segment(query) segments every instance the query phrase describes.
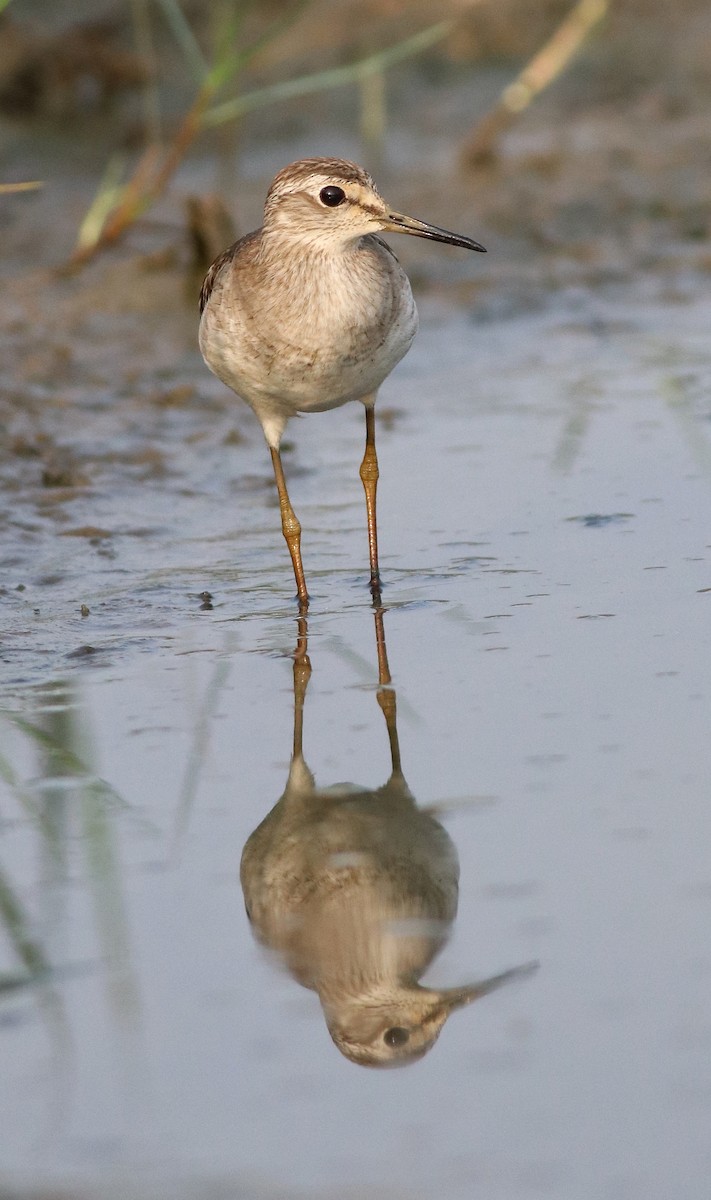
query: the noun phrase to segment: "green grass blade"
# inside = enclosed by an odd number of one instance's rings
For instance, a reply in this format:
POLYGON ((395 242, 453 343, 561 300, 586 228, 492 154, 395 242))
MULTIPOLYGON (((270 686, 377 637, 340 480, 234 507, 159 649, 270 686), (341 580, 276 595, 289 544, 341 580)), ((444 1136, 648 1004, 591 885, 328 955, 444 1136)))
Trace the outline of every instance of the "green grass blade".
POLYGON ((161 10, 165 20, 184 55, 187 64, 193 75, 198 82, 203 82, 210 72, 210 67, 204 56, 197 40, 177 0, 155 0, 161 10))
POLYGON ((385 70, 396 64, 420 53, 444 38, 454 26, 454 20, 445 20, 428 27, 417 34, 391 47, 368 56, 351 64, 310 74, 257 89, 208 109, 203 117, 203 125, 216 126, 235 119, 259 107, 359 81, 371 74, 385 70))
POLYGON ((123 155, 116 154, 111 156, 94 198, 81 223, 77 238, 77 249, 93 244, 99 236, 107 217, 117 203, 123 192, 125 186, 122 182, 125 160, 123 155))

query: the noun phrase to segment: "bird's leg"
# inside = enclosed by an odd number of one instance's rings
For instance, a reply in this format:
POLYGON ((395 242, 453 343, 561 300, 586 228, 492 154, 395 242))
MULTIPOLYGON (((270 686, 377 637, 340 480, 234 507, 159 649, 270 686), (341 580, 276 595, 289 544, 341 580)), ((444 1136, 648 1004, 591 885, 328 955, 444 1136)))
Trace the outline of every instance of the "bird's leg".
POLYGON ((374 605, 379 605, 381 601, 381 587, 378 560, 376 509, 376 494, 379 475, 375 441, 375 415, 374 406, 370 405, 366 407, 366 440, 365 451, 360 470, 360 475, 365 491, 370 562, 370 587, 374 605))
POLYGON ((305 611, 308 607, 309 599, 306 587, 305 579, 300 550, 301 527, 292 507, 289 497, 279 450, 274 447, 270 447, 273 466, 279 498, 282 526, 282 531, 288 547, 292 562, 295 576, 300 610, 305 611))

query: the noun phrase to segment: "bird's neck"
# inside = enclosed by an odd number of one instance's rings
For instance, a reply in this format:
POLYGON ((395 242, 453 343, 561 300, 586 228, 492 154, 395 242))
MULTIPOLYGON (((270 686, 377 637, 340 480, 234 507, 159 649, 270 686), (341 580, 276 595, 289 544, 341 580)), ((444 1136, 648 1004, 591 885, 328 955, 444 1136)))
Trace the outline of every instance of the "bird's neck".
POLYGON ((335 260, 349 257, 358 252, 362 239, 362 235, 346 239, 325 236, 322 229, 283 227, 277 225, 263 229, 260 244, 260 257, 283 261, 298 260, 303 263, 304 258, 313 258, 321 261, 330 259, 335 260))

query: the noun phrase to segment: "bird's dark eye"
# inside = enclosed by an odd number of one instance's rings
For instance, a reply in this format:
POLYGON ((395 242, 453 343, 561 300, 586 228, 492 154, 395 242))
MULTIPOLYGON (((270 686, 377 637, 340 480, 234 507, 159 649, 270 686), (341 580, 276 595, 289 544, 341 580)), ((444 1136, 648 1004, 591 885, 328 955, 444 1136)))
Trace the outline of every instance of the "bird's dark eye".
POLYGON ((320 192, 320 199, 323 204, 329 207, 335 207, 340 205, 345 199, 345 193, 343 189, 334 185, 330 185, 323 188, 320 192))
POLYGON ((387 1029, 383 1035, 383 1040, 388 1047, 395 1048, 405 1045, 409 1041, 410 1034, 407 1029, 400 1027, 395 1027, 387 1029))

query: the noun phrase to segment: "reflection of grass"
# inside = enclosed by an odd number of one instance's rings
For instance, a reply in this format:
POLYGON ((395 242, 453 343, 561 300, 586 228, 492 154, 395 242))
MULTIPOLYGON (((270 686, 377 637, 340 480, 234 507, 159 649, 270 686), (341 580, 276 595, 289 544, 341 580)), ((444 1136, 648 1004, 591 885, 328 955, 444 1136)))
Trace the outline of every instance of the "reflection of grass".
MULTIPOLYGON (((92 896, 101 958, 110 968, 113 1005, 117 1015, 124 1015, 128 1003, 134 1009, 136 992, 130 967, 129 940, 114 819, 117 810, 124 812, 130 807, 112 785, 98 776, 90 764, 86 715, 63 685, 54 685, 43 724, 15 714, 4 714, 6 719, 33 746, 37 765, 31 785, 21 780, 7 756, 0 757, 0 776, 36 834, 40 875, 37 891, 44 932, 39 935, 32 917, 21 902, 6 870, 0 865, 0 925, 24 971, 0 977, 0 993, 35 983, 52 984, 58 977, 77 971, 75 966, 57 962, 47 943, 67 940, 64 906, 73 845, 78 841, 84 856, 88 889, 92 896)), ((40 698, 46 706, 48 696, 45 692, 40 698)))
POLYGON ((0 923, 17 958, 24 968, 24 974, 0 974, 0 994, 9 990, 14 990, 47 979, 50 974, 50 965, 40 942, 36 940, 31 931, 31 922, 8 878, 0 866, 0 923))
POLYGON ((690 391, 692 385, 688 377, 681 373, 665 377, 662 384, 662 392, 666 405, 676 420, 693 458, 700 470, 707 478, 711 478, 711 446, 706 430, 699 421, 690 391))
MULTIPOLYGON (((31 921, 6 873, 0 864, 0 924, 17 958, 24 968, 23 974, 0 974, 0 994, 30 985, 48 977, 50 973, 50 965, 41 943, 33 936, 31 921)), ((39 818, 38 808, 30 791, 23 786, 8 759, 0 754, 0 777, 27 815, 39 818)))
POLYGON ((10 947, 20 965, 20 970, 0 973, 0 1000, 33 989, 38 1010, 43 1019, 53 1051, 57 1088, 66 1097, 66 1079, 67 1053, 71 1045, 71 1037, 63 1001, 55 986, 57 976, 61 972, 55 972, 42 940, 37 935, 31 916, 22 902, 6 871, 0 866, 0 930, 4 932, 10 947))
POLYGON ((174 840, 174 850, 178 848, 187 828, 198 787, 201 770, 205 760, 209 739, 209 727, 216 710, 217 704, 228 677, 230 669, 230 663, 226 658, 217 662, 200 708, 200 714, 196 722, 183 781, 180 789, 175 819, 174 840))
POLYGON ((90 780, 93 787, 104 799, 125 808, 129 807, 120 795, 109 783, 95 776, 82 757, 72 745, 67 745, 64 740, 67 723, 71 731, 71 723, 62 722, 59 735, 56 731, 48 731, 18 715, 5 713, 4 717, 32 740, 36 746, 47 754, 47 777, 51 778, 53 775, 74 776, 86 782, 90 780))
MULTIPOLYGON (((665 345, 655 346, 651 355, 638 358, 638 369, 651 368, 656 374, 650 386, 654 388, 677 425, 691 457, 706 479, 711 479, 711 442, 706 423, 700 419, 698 397, 703 394, 703 375, 706 365, 705 357, 699 365, 687 351, 665 345)), ((587 378, 579 378, 570 388, 566 400, 566 416, 552 459, 552 468, 565 474, 571 473, 580 456, 584 441, 590 431, 592 417, 605 399, 604 390, 587 378)))
POLYGON ((0 777, 21 807, 25 810, 27 814, 33 816, 37 816, 37 806, 34 797, 29 789, 25 788, 17 776, 8 759, 0 753, 0 777))
POLYGON ((573 469, 582 450, 584 439, 589 431, 591 414, 600 401, 601 391, 597 385, 586 379, 578 379, 570 391, 566 406, 568 413, 554 455, 552 464, 554 469, 568 475, 573 469))

